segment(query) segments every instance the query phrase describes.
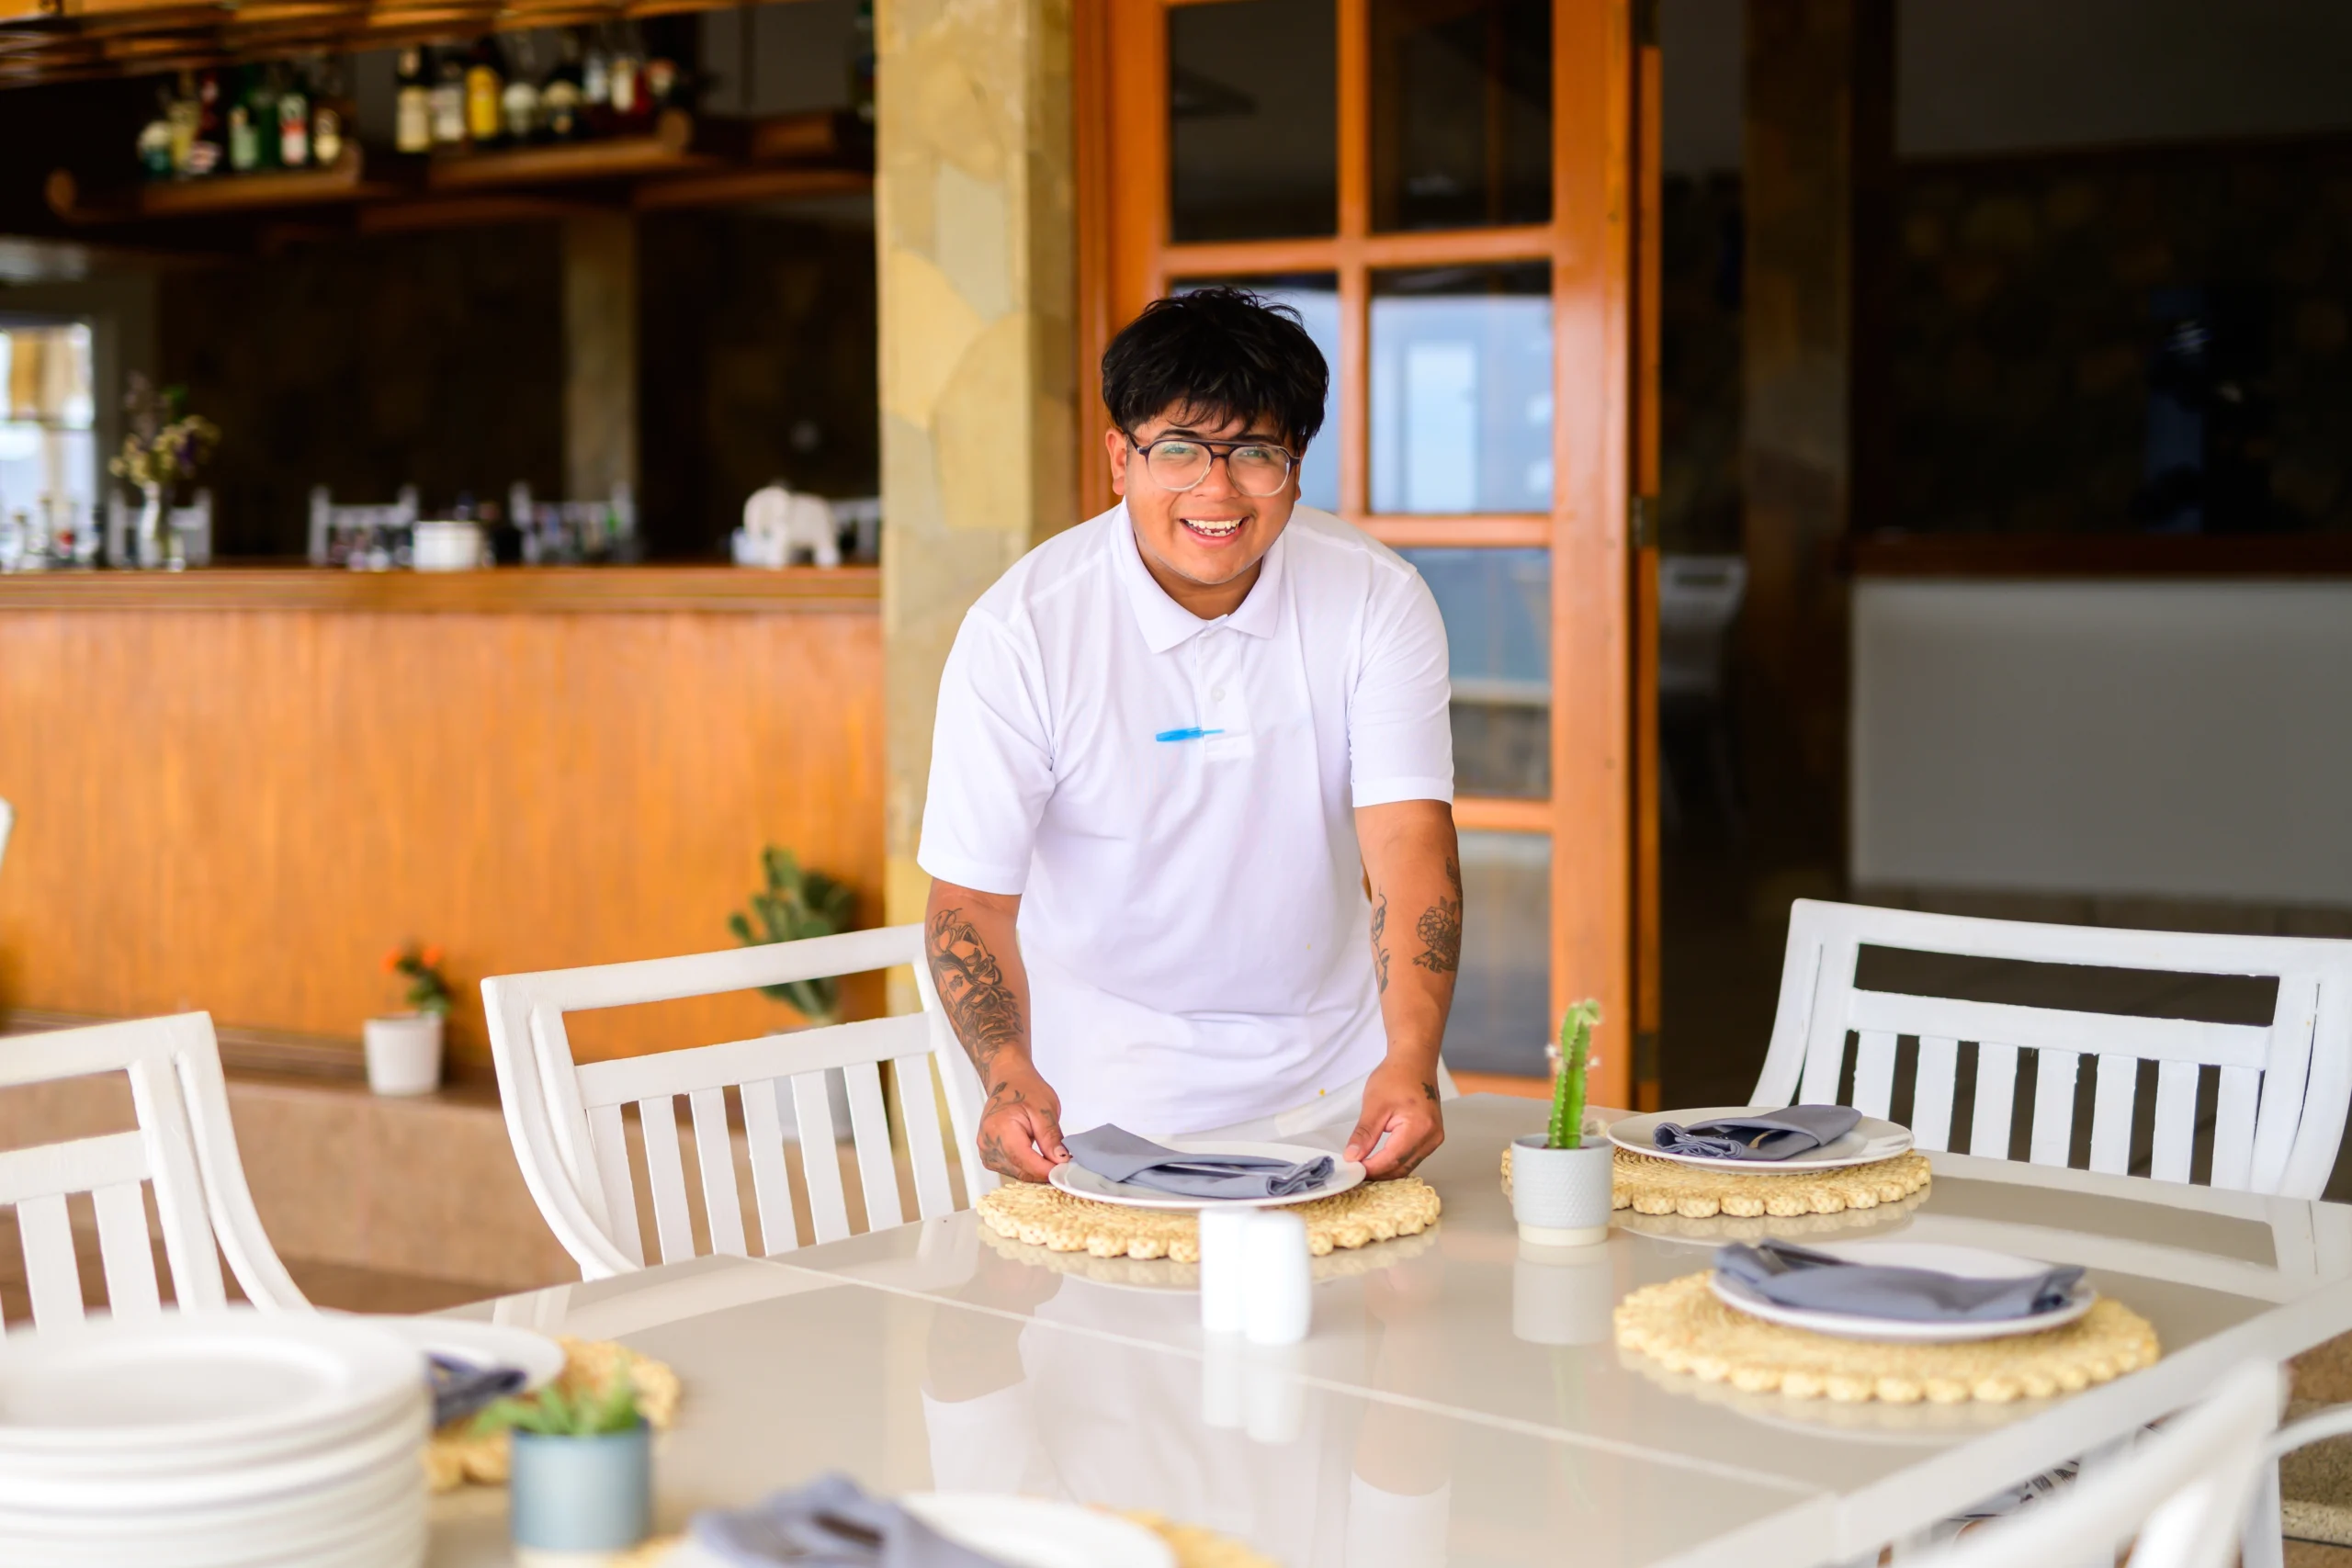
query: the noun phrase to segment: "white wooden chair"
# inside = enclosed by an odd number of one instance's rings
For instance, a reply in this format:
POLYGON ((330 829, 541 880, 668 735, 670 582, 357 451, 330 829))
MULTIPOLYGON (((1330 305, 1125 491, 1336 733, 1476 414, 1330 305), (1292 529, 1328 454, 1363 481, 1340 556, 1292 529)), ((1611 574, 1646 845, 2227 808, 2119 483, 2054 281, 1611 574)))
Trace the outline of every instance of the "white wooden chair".
POLYGON ((264 1310, 304 1309, 309 1305, 275 1254, 255 1213, 238 1156, 211 1020, 201 1012, 8 1037, 0 1041, 0 1089, 117 1072, 127 1074, 138 1129, 0 1152, 0 1201, 16 1209, 35 1325, 43 1331, 80 1322, 85 1315, 67 1199, 87 1193, 93 1204, 108 1312, 119 1320, 152 1317, 162 1310, 142 1185, 152 1185, 175 1303, 183 1310, 219 1309, 227 1303, 219 1257, 223 1254, 248 1300, 264 1310))
POLYGON ((879 1068, 891 1065, 919 1213, 926 1219, 954 1208, 930 1063, 940 1060, 967 1198, 996 1185, 977 1157, 978 1080, 944 1020, 924 964, 921 926, 909 925, 712 953, 485 979, 483 987, 494 1061, 509 1132, 528 1188, 557 1236, 591 1280, 635 1270, 647 1263, 623 1108, 635 1106, 662 1262, 696 1255, 695 1230, 677 1133, 675 1098, 684 1095, 690 1108, 705 1229, 712 1252, 749 1255, 726 1098, 734 1089, 746 1137, 762 1254, 782 1253, 800 1244, 785 1152, 784 1112, 788 1099, 801 1152, 802 1182, 816 1242, 850 1234, 826 1071, 842 1071, 859 1179, 870 1230, 904 1222, 879 1068), (689 998, 901 965, 913 964, 924 1011, 608 1061, 576 1063, 564 1026, 569 1012, 689 998))
POLYGON ((2215 1187, 2308 1198, 2320 1197, 2333 1168, 2352 1093, 2352 942, 2075 928, 1798 900, 1793 904, 1775 1024, 1754 1103, 1827 1102, 1838 1099, 1849 1031, 1856 1038, 1850 1102, 1870 1115, 1889 1115, 1901 1036, 1919 1042, 1911 1127, 1921 1148, 1951 1150, 1960 1048, 1973 1043, 1977 1071, 1967 1152, 2007 1158, 2020 1054, 2033 1054, 2034 1091, 2030 1157, 2035 1164, 2065 1166, 2074 1139, 2076 1077, 2085 1055, 2097 1060, 2088 1168, 2128 1175, 2139 1064, 2157 1062, 2150 1174, 2159 1180, 2189 1181, 2200 1069, 2219 1069, 2211 1177, 2215 1187), (1973 957, 2277 979, 2276 1010, 2267 1025, 2238 1025, 1959 1000, 1861 989, 1855 979, 1863 945, 1973 957))
POLYGON ((2119 1545, 2132 1540, 2131 1568, 2232 1568, 2239 1547, 2239 1532, 2278 1411, 2281 1385, 2278 1368, 2266 1363, 2244 1366, 2221 1380, 2211 1397, 2142 1440, 2136 1450, 2086 1476, 2064 1493, 1973 1530, 1946 1548, 1903 1560, 1917 1568, 2082 1568, 2087 1564, 2113 1564, 2119 1545))

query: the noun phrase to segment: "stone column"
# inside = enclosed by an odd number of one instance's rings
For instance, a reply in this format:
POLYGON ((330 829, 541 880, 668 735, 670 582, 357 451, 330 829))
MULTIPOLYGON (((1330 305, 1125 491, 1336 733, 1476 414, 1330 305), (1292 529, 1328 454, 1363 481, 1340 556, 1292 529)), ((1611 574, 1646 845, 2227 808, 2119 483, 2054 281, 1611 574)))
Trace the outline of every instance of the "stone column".
MULTIPOLYGON (((1080 519, 1073 466, 1075 400, 1074 186, 1069 0, 882 0, 876 10, 877 189, 885 657, 888 713, 887 921, 919 920, 929 886, 916 862, 939 672, 966 608, 1033 544, 1080 519)), ((892 976, 893 1010, 913 1007, 910 976, 892 976)))
POLYGON ((562 224, 562 284, 565 340, 563 449, 565 500, 607 497, 618 483, 638 490, 639 278, 636 220, 627 213, 599 213, 569 217, 562 224))
POLYGON ((1792 840, 1762 846, 1767 857, 1827 865, 1841 861, 1846 733, 1846 597, 1838 550, 1848 531, 1875 523, 1871 461, 1885 450, 1882 367, 1891 347, 1883 300, 1890 276, 1884 241, 1892 172, 1894 0, 1748 0, 1745 175, 1744 423, 1745 546, 1750 578, 1745 627, 1754 680, 1744 732, 1759 821, 1792 840))

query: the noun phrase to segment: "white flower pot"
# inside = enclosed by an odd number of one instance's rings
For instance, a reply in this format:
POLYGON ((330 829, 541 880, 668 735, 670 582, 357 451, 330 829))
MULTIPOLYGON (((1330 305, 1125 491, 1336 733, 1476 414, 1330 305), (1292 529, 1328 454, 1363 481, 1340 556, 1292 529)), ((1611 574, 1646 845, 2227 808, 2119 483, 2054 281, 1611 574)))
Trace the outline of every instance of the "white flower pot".
POLYGON ((1577 1149, 1553 1149, 1539 1134, 1514 1140, 1511 1170, 1512 1208, 1521 1240, 1539 1247, 1589 1246, 1606 1239, 1611 1210, 1614 1147, 1604 1139, 1589 1141, 1577 1149))
POLYGON ((443 1017, 436 1013, 413 1013, 367 1020, 364 1026, 364 1048, 369 1086, 376 1094, 395 1096, 430 1093, 440 1085, 443 1051, 443 1017))

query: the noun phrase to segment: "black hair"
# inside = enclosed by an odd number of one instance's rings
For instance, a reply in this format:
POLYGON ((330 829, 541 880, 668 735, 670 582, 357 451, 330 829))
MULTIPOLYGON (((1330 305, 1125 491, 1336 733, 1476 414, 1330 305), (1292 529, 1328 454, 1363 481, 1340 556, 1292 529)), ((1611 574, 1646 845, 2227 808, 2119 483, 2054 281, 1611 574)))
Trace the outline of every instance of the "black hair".
POLYGON ((1193 419, 1248 422, 1270 417, 1302 450, 1322 426, 1329 367, 1292 306, 1269 301, 1245 289, 1219 285, 1154 300, 1112 339, 1101 360, 1102 399, 1114 423, 1131 434, 1156 416, 1174 409, 1193 419))

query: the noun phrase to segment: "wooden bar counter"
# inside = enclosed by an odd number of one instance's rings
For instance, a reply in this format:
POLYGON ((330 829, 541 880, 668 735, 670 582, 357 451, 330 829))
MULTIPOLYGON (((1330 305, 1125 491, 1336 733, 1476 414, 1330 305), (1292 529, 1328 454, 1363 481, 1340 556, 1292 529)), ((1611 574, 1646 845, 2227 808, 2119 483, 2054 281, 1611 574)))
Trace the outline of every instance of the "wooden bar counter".
MULTIPOLYGON (((489 1076, 478 984, 482 976, 727 947, 727 918, 759 884, 762 845, 778 843, 857 888, 861 919, 878 919, 882 882, 883 709, 878 574, 871 568, 785 570, 649 567, 370 574, 289 569, 0 576, 0 793, 18 812, 0 876, 0 1009, 102 1017, 204 1008, 222 1025, 356 1043, 362 1020, 396 1003, 381 957, 403 942, 438 944, 458 997, 450 1034, 456 1077, 489 1076)), ((586 1056, 742 1036, 793 1020, 784 1005, 752 996, 625 1010, 584 1021, 573 1036, 586 1056)), ((878 983, 853 989, 853 1013, 878 1007, 878 983)))

